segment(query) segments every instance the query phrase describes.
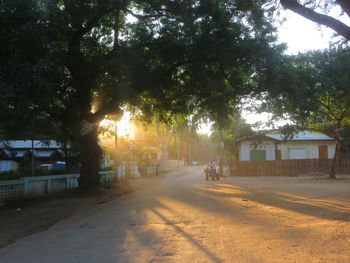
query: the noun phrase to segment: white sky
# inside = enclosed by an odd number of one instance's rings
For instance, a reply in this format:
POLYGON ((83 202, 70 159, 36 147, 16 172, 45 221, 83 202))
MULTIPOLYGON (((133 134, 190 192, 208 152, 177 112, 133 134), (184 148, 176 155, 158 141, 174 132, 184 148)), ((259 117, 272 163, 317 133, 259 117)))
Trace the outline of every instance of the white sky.
MULTIPOLYGON (((286 20, 282 25, 278 27, 279 42, 287 44, 286 54, 297 54, 304 51, 324 49, 327 48, 332 40, 333 30, 323 26, 319 26, 315 23, 289 10, 281 10, 281 18, 285 18, 286 20)), ((269 118, 269 114, 249 114, 247 113, 242 115, 247 121, 248 123, 253 124, 257 122, 266 122, 269 118)), ((350 25, 348 17, 337 17, 339 10, 333 10, 331 13, 333 17, 341 20, 350 25)), ((210 125, 206 124, 202 124, 199 130, 200 133, 210 133, 210 125)), ((122 133, 127 131, 119 131, 122 133)))
MULTIPOLYGON (((279 38, 279 43, 287 43, 287 47, 286 54, 297 54, 304 51, 325 49, 329 47, 330 42, 337 40, 334 38, 332 38, 334 31, 328 28, 323 26, 319 26, 315 23, 291 11, 287 10, 281 10, 281 16, 287 19, 279 28, 278 32, 279 38)), ((269 115, 267 113, 259 114, 250 114, 246 113, 243 117, 251 124, 258 122, 265 122, 269 119, 269 115)), ((346 18, 342 18, 341 20, 350 21, 346 18)))
POLYGON ((287 43, 288 47, 287 52, 289 54, 296 54, 304 51, 311 50, 324 49, 328 47, 332 37, 333 31, 324 26, 320 27, 315 23, 291 11, 283 10, 280 16, 286 18, 286 21, 280 26, 278 31, 279 37, 279 42, 287 43))
MULTIPOLYGON (((323 26, 321 27, 315 23, 291 11, 285 10, 281 10, 281 17, 286 18, 286 20, 279 28, 278 32, 279 38, 279 43, 287 43, 287 47, 286 54, 297 54, 304 51, 324 49, 330 46, 328 45, 332 40, 333 30, 327 28, 323 26)), ((252 114, 244 113, 243 116, 249 124, 253 124, 257 122, 267 122, 270 116, 266 113, 260 114, 252 114)), ((202 125, 199 131, 201 133, 210 133, 210 125, 202 125)), ((345 22, 350 21, 346 17, 345 22)), ((340 20, 344 20, 343 18, 340 20)))

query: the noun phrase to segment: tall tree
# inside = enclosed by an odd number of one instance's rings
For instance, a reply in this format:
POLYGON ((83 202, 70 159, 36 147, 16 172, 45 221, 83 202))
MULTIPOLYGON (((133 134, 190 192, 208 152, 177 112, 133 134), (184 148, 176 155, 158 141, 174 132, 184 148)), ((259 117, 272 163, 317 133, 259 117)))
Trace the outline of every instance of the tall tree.
POLYGON ((234 83, 235 88, 244 78, 259 76, 266 71, 266 58, 269 54, 270 45, 274 40, 272 27, 268 22, 259 0, 243 1, 204 1, 200 0, 182 1, 163 0, 155 1, 108 0, 104 1, 84 0, 45 1, 41 0, 1 0, 2 11, 1 22, 1 32, 8 39, 1 53, 1 89, 6 91, 1 102, 6 111, 12 113, 29 110, 35 114, 41 114, 67 128, 72 136, 79 135, 81 162, 80 190, 91 192, 95 191, 99 181, 98 171, 100 150, 97 141, 97 130, 99 122, 108 114, 114 114, 120 111, 119 106, 124 103, 138 104, 142 99, 153 98, 158 107, 173 112, 181 112, 191 104, 203 105, 205 97, 215 96, 212 86, 202 84, 215 75, 223 75, 222 81, 234 83))
POLYGON ((341 139, 346 127, 348 127, 350 119, 350 79, 348 73, 350 69, 350 54, 348 49, 332 49, 327 51, 317 52, 312 52, 291 57, 285 61, 284 67, 281 67, 280 84, 280 88, 270 92, 267 101, 268 107, 275 110, 277 116, 284 116, 290 119, 295 125, 301 129, 307 129, 323 133, 334 139, 336 143, 335 152, 329 174, 330 178, 335 178, 335 168, 339 156, 341 139))
POLYGON ((236 109, 235 112, 231 113, 227 118, 226 125, 222 130, 218 125, 213 125, 213 132, 211 135, 211 140, 218 142, 220 139, 220 133, 223 133, 225 135, 222 139, 225 145, 225 154, 229 156, 231 160, 236 158, 239 152, 239 150, 237 146, 239 142, 243 139, 254 139, 260 135, 257 132, 253 131, 252 126, 244 121, 236 109))

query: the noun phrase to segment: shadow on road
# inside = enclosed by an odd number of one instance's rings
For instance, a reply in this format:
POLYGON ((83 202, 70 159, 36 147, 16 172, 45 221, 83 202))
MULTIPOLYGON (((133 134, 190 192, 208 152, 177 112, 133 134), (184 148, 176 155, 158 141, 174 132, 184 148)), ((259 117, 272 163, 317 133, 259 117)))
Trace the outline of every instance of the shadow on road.
POLYGON ((273 207, 299 213, 302 213, 309 216, 332 220, 336 220, 348 222, 350 221, 350 200, 330 199, 325 199, 311 198, 304 196, 286 192, 274 192, 253 188, 243 187, 227 184, 217 184, 212 186, 202 185, 197 185, 197 194, 201 194, 202 196, 204 192, 207 197, 217 199, 219 203, 221 200, 230 199, 233 204, 238 201, 252 202, 258 204, 264 205, 266 207, 273 207))

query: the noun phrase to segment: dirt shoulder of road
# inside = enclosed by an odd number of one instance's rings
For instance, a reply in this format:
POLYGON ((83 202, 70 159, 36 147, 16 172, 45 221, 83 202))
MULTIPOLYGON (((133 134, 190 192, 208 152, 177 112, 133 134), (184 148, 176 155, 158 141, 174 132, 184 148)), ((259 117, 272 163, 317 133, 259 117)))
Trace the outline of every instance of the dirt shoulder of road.
POLYGON ((164 176, 157 176, 157 177, 133 179, 116 183, 108 186, 102 186, 99 193, 92 196, 79 194, 72 192, 65 192, 54 194, 44 197, 32 199, 26 199, 14 202, 0 208, 0 248, 4 247, 12 243, 21 238, 47 229, 58 222, 64 219, 72 216, 78 212, 87 209, 98 206, 125 195, 129 194, 146 185, 152 184, 153 182, 162 178, 164 176))

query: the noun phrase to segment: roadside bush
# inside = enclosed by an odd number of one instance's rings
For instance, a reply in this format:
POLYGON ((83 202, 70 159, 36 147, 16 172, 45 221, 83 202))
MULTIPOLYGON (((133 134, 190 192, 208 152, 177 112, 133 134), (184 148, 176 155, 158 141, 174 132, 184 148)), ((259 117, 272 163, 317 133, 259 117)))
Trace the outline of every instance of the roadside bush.
POLYGON ((108 166, 103 168, 100 168, 100 171, 111 171, 115 170, 115 166, 113 165, 108 166))
POLYGON ((16 180, 21 178, 22 177, 21 173, 20 173, 16 171, 9 171, 7 172, 1 172, 0 175, 0 181, 9 180, 16 180))

